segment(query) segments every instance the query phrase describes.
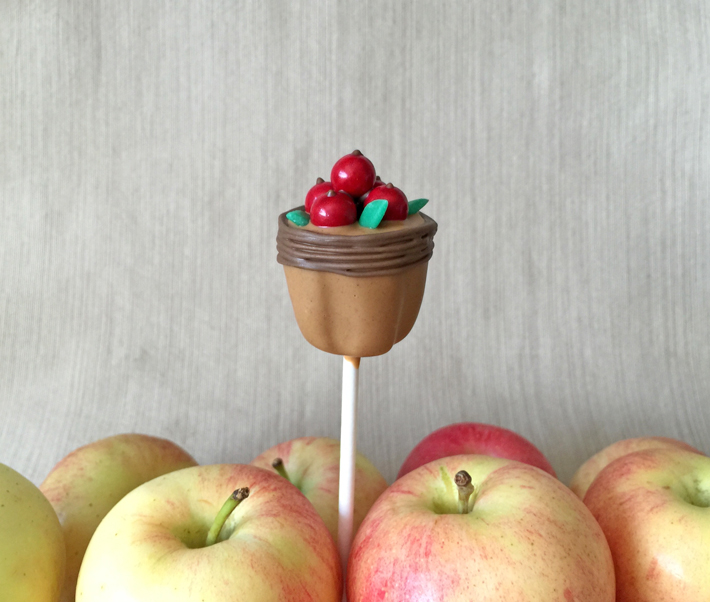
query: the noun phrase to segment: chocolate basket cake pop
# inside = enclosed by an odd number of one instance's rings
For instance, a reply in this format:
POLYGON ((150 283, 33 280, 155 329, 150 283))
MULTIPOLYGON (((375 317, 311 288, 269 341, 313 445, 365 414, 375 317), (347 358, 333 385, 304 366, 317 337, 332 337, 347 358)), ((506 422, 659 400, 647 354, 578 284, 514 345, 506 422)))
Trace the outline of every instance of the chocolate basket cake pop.
POLYGON ((416 320, 424 293, 428 263, 434 247, 433 238, 437 228, 436 222, 419 211, 427 202, 425 198, 409 202, 402 191, 376 177, 373 164, 357 150, 337 161, 332 170, 330 183, 319 180, 308 193, 304 205, 278 216, 277 261, 283 265, 297 323, 305 339, 317 348, 330 353, 353 357, 377 356, 387 352, 410 332, 416 320))

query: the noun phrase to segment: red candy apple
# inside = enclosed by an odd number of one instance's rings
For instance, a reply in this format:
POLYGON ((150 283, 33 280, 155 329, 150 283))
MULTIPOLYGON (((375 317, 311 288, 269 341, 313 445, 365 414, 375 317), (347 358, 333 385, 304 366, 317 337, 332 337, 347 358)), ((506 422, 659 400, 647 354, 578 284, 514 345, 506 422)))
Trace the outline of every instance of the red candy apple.
POLYGON ((331 181, 334 189, 338 191, 343 191, 354 197, 361 196, 373 188, 375 182, 376 174, 374 166, 371 161, 364 156, 358 149, 349 154, 339 159, 334 165, 331 172, 331 181))
POLYGON ((333 227, 349 225, 353 223, 357 220, 357 209, 354 200, 346 193, 341 191, 337 192, 331 190, 323 197, 315 201, 311 207, 310 215, 311 221, 315 226, 324 227, 333 227))
POLYGON ((372 189, 368 191, 357 199, 356 203, 358 204, 358 209, 359 213, 361 213, 365 200, 372 191, 378 187, 385 186, 385 182, 381 179, 379 175, 376 178, 372 189))
POLYGON ((326 196, 329 191, 333 190, 333 186, 330 182, 326 182, 321 178, 317 178, 316 184, 308 191, 305 200, 305 211, 310 213, 313 202, 321 198, 326 196))
POLYGON ((408 213, 408 203, 406 195, 398 188, 390 183, 384 186, 379 186, 371 190, 364 202, 364 206, 375 200, 388 200, 388 207, 383 219, 386 220, 406 220, 408 213))
POLYGON ((531 442, 510 430, 493 425, 478 423, 457 423, 440 428, 428 435, 412 450, 399 471, 398 478, 426 463, 445 457, 462 454, 478 454, 516 460, 539 468, 556 477, 555 471, 545 457, 531 442))

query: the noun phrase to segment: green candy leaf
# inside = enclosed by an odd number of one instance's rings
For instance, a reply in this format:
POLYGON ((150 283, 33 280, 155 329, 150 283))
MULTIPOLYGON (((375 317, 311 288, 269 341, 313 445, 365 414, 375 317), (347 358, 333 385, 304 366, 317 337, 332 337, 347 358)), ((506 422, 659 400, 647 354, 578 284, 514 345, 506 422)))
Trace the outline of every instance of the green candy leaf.
POLYGON ((302 210, 293 210, 286 214, 287 219, 293 223, 298 226, 305 226, 309 223, 310 219, 309 214, 302 210))
POLYGON ((408 215, 413 215, 419 211, 428 203, 428 199, 421 198, 415 200, 409 201, 408 206, 408 215))
POLYGON ((360 225, 367 228, 374 229, 378 227, 382 220, 388 208, 388 201, 381 199, 372 201, 365 206, 360 217, 359 222, 360 225))

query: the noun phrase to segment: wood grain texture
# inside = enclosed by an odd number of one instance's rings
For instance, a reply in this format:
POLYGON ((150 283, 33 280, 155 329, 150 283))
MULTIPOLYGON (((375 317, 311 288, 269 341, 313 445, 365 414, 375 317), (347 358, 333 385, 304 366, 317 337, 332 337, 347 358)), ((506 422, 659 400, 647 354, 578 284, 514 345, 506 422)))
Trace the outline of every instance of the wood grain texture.
POLYGON ((340 359, 311 349, 298 332, 275 251, 276 215, 301 202, 309 186, 343 154, 358 147, 373 160, 382 178, 402 187, 413 198, 426 196, 439 227, 422 312, 412 333, 387 355, 362 362, 359 446, 391 481, 412 446, 431 429, 460 420, 491 422, 516 430, 539 446, 565 481, 592 452, 617 439, 640 435, 672 435, 710 453, 710 36, 707 3, 529 2, 358 2, 36 1, 6 0, 0 6, 0 459, 38 483, 65 453, 88 441, 119 432, 138 431, 172 438, 203 462, 248 461, 277 442, 302 435, 339 435, 340 359))

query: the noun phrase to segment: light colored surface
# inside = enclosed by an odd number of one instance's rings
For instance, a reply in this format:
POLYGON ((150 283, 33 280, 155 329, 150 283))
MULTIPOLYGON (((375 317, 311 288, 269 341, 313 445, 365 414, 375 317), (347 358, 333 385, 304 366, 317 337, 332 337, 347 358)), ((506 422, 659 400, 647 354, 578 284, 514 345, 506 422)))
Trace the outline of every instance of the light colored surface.
MULTIPOLYGON (((355 489, 357 442, 357 408, 360 359, 344 356, 343 360, 342 383, 340 451, 338 502, 338 520, 337 543, 344 576, 347 570, 348 557, 352 543, 354 528, 355 489)), ((344 595, 343 599, 347 601, 344 595)))
POLYGON ((248 461, 277 442, 301 435, 339 436, 340 360, 309 347, 297 329, 275 248, 277 213, 301 203, 309 186, 343 154, 357 147, 372 159, 382 178, 402 187, 411 198, 431 197, 427 212, 440 223, 421 315, 410 336, 385 356, 363 361, 360 379, 359 447, 390 480, 414 444, 433 428, 464 419, 491 422, 516 430, 540 446, 564 480, 594 451, 618 439, 639 435, 671 435, 710 453, 710 36, 705 2, 399 2, 87 2, 3 0, 0 11, 0 459, 38 483, 67 451, 100 437, 130 430, 172 438, 202 462, 248 461))

